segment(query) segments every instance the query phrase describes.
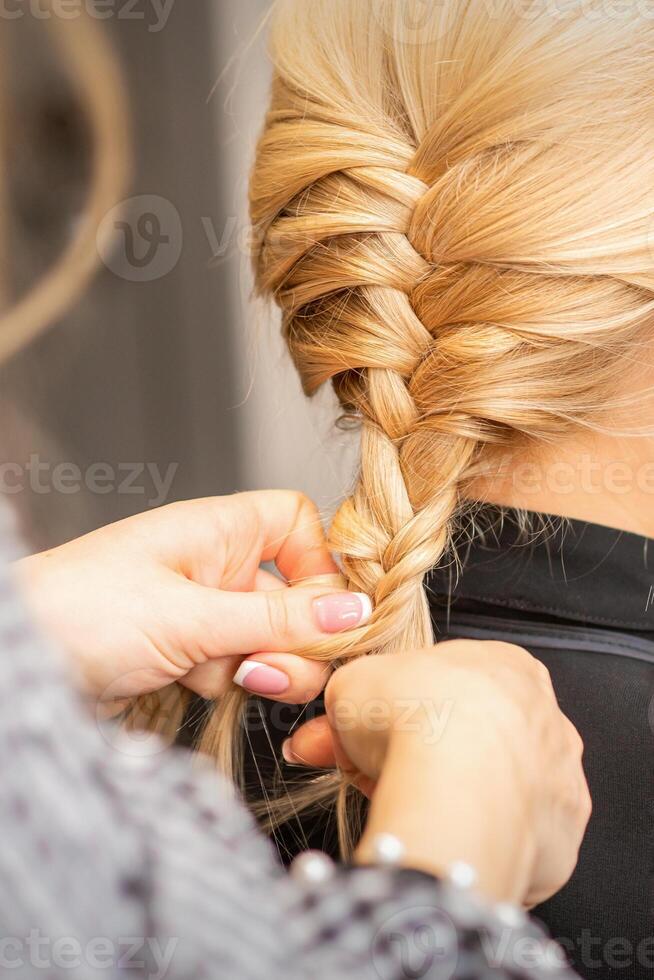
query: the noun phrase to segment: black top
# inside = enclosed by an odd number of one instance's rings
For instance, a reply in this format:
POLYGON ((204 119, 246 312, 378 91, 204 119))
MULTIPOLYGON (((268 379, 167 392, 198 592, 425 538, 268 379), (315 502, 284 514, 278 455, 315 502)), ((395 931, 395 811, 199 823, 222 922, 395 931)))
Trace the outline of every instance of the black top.
POLYGON ((652 880, 654 848, 654 540, 590 523, 483 507, 475 519, 464 527, 457 549, 463 568, 459 575, 453 563, 432 573, 429 582, 434 622, 439 635, 506 639, 523 645, 548 666, 561 707, 579 730, 585 742, 584 762, 594 809, 576 872, 564 890, 534 912, 567 947, 577 971, 587 978, 654 978, 654 929, 652 880))
MULTIPOLYGON (((451 560, 433 572, 427 581, 437 639, 458 636, 503 639, 523 645, 549 667, 559 702, 585 739, 584 763, 595 807, 574 877, 560 894, 534 912, 569 951, 573 964, 583 977, 595 980, 642 980, 654 977, 654 929, 652 885, 654 843, 654 540, 594 524, 483 506, 464 526, 456 546, 461 570, 451 560)), ((288 706, 266 706, 269 732, 253 732, 258 760, 254 794, 260 799, 259 774, 276 770, 267 745, 269 734, 276 749, 295 719, 288 706)), ((305 846, 336 848, 332 822, 311 816, 292 822, 280 837, 281 847, 291 854, 305 846)), ((302 718, 318 709, 299 709, 302 718)), ((294 772, 286 768, 284 776, 290 783, 294 772)))
MULTIPOLYGON (((463 571, 458 576, 455 562, 449 562, 429 576, 428 586, 433 592, 450 597, 457 608, 463 610, 466 600, 472 600, 481 613, 500 614, 500 610, 545 621, 578 623, 648 634, 654 640, 654 539, 608 527, 570 519, 484 506, 465 522, 457 539, 456 550, 463 571)), ((434 606, 439 619, 443 603, 436 599, 434 606)))

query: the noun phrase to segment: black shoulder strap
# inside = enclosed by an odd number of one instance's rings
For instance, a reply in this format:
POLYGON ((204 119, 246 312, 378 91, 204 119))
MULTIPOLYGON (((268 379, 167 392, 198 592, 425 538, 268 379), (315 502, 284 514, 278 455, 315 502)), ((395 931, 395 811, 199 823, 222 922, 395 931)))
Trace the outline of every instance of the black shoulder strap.
POLYGON ((654 641, 644 637, 602 628, 554 624, 494 617, 473 614, 453 613, 446 623, 437 623, 438 639, 467 638, 472 639, 501 640, 528 647, 535 647, 540 649, 596 652, 654 663, 654 641))

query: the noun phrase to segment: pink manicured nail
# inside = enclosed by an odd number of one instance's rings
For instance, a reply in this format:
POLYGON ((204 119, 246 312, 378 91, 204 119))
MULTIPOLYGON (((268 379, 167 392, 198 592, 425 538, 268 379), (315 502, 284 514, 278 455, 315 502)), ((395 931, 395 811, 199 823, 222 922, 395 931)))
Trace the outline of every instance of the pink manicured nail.
POLYGON ((233 678, 235 684, 254 694, 267 696, 283 694, 290 687, 290 681, 288 676, 280 670, 255 661, 248 660, 241 664, 233 678))
POLYGON ((372 615, 373 609, 372 602, 369 596, 363 593, 345 592, 322 596, 315 600, 313 604, 317 621, 322 631, 326 633, 337 633, 363 625, 368 622, 372 615))

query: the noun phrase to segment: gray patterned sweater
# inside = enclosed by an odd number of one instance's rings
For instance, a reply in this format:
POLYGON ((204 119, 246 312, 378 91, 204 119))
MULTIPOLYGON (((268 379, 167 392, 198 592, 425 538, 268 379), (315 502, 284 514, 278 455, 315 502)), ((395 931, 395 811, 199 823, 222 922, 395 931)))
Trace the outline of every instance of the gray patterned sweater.
POLYGON ((126 977, 179 980, 253 980, 437 978, 441 980, 468 980, 548 977, 572 980, 557 951, 536 926, 509 909, 487 907, 459 888, 415 872, 379 868, 339 869, 319 885, 285 873, 239 800, 213 770, 193 764, 185 754, 135 742, 115 729, 97 723, 75 692, 60 654, 33 629, 8 574, 7 561, 17 556, 15 531, 3 505, 0 509, 0 763, 0 971, 6 977, 87 980, 126 977))

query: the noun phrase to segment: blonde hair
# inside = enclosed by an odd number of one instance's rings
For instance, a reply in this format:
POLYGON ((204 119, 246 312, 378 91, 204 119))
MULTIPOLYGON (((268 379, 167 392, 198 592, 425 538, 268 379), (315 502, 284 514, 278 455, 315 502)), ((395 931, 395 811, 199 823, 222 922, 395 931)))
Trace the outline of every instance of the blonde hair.
MULTIPOLYGON (((610 399, 618 398, 619 376, 654 319, 654 161, 653 142, 654 22, 637 2, 610 9, 602 1, 566 2, 559 11, 512 0, 447 0, 429 5, 417 0, 278 0, 273 13, 272 47, 275 75, 271 101, 251 180, 257 290, 281 306, 285 339, 309 396, 331 380, 346 414, 361 420, 361 464, 355 490, 336 515, 330 537, 351 587, 374 597, 375 614, 367 627, 327 640, 303 654, 323 660, 402 650, 433 642, 424 578, 450 552, 458 517, 496 456, 546 442, 555 444, 577 427, 602 426, 610 399)), ((202 746, 229 767, 243 695, 235 692, 223 700, 206 728, 202 746)))
MULTIPOLYGON (((430 644, 432 633, 423 577, 450 551, 458 515, 495 454, 541 441, 555 442, 575 427, 600 425, 617 390, 617 373, 644 339, 654 313, 654 155, 652 151, 654 22, 639 2, 608 8, 602 0, 564 3, 560 11, 514 0, 451 0, 427 5, 421 0, 280 0, 275 6, 272 49, 276 72, 270 108, 253 175, 251 200, 258 290, 280 303, 287 342, 309 396, 331 379, 346 414, 361 419, 361 467, 356 487, 335 518, 331 536, 351 586, 374 597, 375 613, 370 625, 302 652, 323 661, 430 644)), ((122 82, 110 50, 88 17, 64 22, 55 12, 50 24, 71 78, 81 93, 95 136, 94 176, 83 220, 65 255, 39 285, 5 314, 0 332, 0 360, 6 358, 59 316, 82 289, 96 265, 95 238, 101 219, 119 198, 128 170, 126 111, 122 82)), ((234 745, 244 694, 237 691, 223 699, 208 724, 200 747, 221 759, 224 769, 238 766, 234 745)), ((184 702, 172 688, 165 696, 177 725, 184 702)), ((306 798, 332 791, 334 781, 326 779, 306 798)))

